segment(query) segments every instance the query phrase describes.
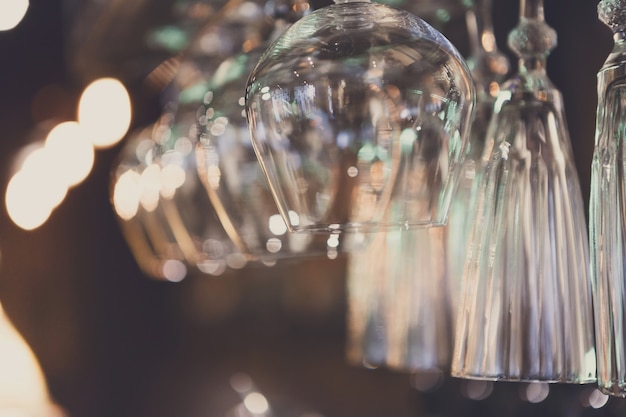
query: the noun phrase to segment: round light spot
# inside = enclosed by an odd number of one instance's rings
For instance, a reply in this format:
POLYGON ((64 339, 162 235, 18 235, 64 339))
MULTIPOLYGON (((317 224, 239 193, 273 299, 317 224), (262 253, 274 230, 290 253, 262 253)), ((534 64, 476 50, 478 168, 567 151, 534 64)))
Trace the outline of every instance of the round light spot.
POLYGON ((29 0, 0 0, 0 30, 4 31, 12 29, 18 25, 23 19, 29 7, 29 0))
POLYGON ((124 85, 118 80, 111 78, 101 78, 88 85, 82 94, 79 102, 78 121, 89 134, 94 147, 99 148, 108 148, 119 142, 125 135, 130 125, 132 114, 130 97, 124 85))
POLYGON ((267 399, 261 394, 257 392, 253 392, 247 395, 246 395, 243 401, 244 405, 249 412, 255 414, 262 414, 266 413, 269 409, 269 405, 267 399))

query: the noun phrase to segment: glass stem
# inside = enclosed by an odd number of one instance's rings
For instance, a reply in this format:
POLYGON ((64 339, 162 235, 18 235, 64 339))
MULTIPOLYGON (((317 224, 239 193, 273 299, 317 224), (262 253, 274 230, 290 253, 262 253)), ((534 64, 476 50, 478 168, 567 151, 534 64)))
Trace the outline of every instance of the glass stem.
POLYGON ((520 18, 539 20, 540 21, 544 21, 544 4, 543 0, 520 0, 520 18))
POLYGON ((519 57, 519 69, 521 73, 532 71, 538 71, 545 70, 546 61, 550 51, 557 45, 557 38, 556 33, 545 21, 543 0, 520 0, 520 20, 518 26, 513 30, 509 36, 509 45, 519 57))

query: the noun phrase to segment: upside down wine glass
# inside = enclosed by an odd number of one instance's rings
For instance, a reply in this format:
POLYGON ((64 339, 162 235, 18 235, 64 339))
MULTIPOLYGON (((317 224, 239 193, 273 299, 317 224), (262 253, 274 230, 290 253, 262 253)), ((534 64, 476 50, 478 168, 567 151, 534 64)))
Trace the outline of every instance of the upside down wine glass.
POLYGON ((602 0, 598 5, 598 17, 613 31, 614 47, 598 74, 598 99, 595 146, 592 164, 590 203, 590 232, 591 270, 595 285, 596 342, 598 362, 598 386, 605 394, 626 397, 626 323, 625 319, 626 293, 625 289, 626 221, 626 191, 624 147, 624 126, 626 116, 626 0, 602 0))
POLYGON ((474 90, 469 71, 459 53, 446 38, 424 21, 405 11, 365 1, 353 1, 324 7, 302 18, 287 30, 267 49, 250 75, 246 91, 246 113, 253 145, 283 219, 291 231, 330 232, 373 230, 380 226, 404 227, 441 225, 446 222, 451 199, 456 188, 466 148, 466 137, 474 101, 474 90))
POLYGON ((596 366, 588 248, 584 207, 565 119, 561 95, 548 78, 545 67, 548 54, 556 45, 556 33, 544 22, 543 0, 521 0, 519 25, 509 34, 509 45, 519 58, 519 72, 505 84, 496 101, 481 164, 476 173, 468 252, 464 276, 464 295, 459 309, 451 374, 456 377, 500 380, 586 383, 596 381, 596 366))

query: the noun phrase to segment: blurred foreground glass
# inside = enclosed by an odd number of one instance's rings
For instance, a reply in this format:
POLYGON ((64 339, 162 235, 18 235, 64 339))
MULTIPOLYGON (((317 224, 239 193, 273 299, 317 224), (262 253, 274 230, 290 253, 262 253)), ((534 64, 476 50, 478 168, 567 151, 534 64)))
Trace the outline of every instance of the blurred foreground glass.
POLYGON ((604 0, 598 4, 598 16, 614 33, 614 48, 598 74, 598 100, 595 148, 593 157, 590 202, 590 232, 591 270, 595 285, 596 342, 598 359, 598 384, 603 393, 626 397, 626 333, 625 310, 626 300, 624 259, 626 254, 626 194, 624 146, 624 125, 626 118, 626 1, 604 0))
POLYGON ((335 232, 372 229, 384 225, 408 227, 440 225, 446 222, 451 199, 457 186, 474 99, 474 89, 469 71, 458 52, 446 38, 422 20, 404 11, 368 2, 352 2, 327 6, 302 18, 287 30, 264 54, 250 76, 246 91, 246 112, 254 147, 282 216, 290 231, 326 231, 335 232))
POLYGON ((347 274, 348 308, 347 324, 348 332, 347 356, 351 363, 369 367, 384 366, 398 371, 448 370, 452 351, 452 307, 455 303, 446 275, 444 257, 444 228, 438 227, 425 229, 378 232, 364 251, 350 255, 347 274))
POLYGON ((591 293, 585 212, 560 94, 547 77, 545 67, 547 56, 556 44, 556 34, 544 21, 542 0, 521 0, 521 21, 509 36, 509 46, 520 57, 518 74, 504 84, 495 105, 493 118, 489 127, 482 164, 476 174, 468 252, 464 280, 464 295, 458 316, 452 372, 455 377, 502 380, 582 383, 595 382, 596 373, 591 293))
MULTIPOLYGON (((252 258, 238 249, 242 247, 232 240, 223 227, 199 177, 195 149, 198 139, 198 110, 202 105, 210 78, 224 76, 216 74, 216 69, 228 58, 260 43, 260 32, 267 31, 272 22, 263 19, 265 3, 239 0, 228 0, 216 10, 209 13, 203 25, 178 55, 176 63, 164 66, 166 74, 151 74, 147 81, 168 80, 168 85, 161 95, 165 103, 159 120, 130 144, 122 156, 114 191, 114 204, 129 243, 142 270, 152 277, 178 281, 188 273, 187 266, 212 275, 221 275, 228 267, 237 269, 242 267, 252 258), (136 182, 134 193, 128 191, 132 182, 136 182)), ((240 93, 245 89, 242 82, 240 93)))
POLYGON ((113 205, 126 240, 140 269, 148 276, 169 281, 180 281, 195 269, 211 275, 221 275, 227 267, 240 268, 246 264, 246 258, 236 251, 217 218, 197 176, 192 142, 184 135, 178 135, 169 123, 173 117, 166 112, 155 125, 142 130, 131 136, 122 151, 113 172, 111 193, 113 205))

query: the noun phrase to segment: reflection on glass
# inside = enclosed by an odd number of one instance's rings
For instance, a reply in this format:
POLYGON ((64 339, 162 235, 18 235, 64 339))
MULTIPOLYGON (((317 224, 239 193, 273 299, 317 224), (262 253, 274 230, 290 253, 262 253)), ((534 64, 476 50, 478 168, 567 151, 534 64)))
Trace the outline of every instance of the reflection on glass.
POLYGON ((333 231, 373 229, 382 223, 405 227, 443 224, 446 220, 451 199, 457 183, 465 148, 464 141, 473 102, 473 87, 467 67, 455 48, 435 29, 409 13, 378 4, 356 2, 328 6, 305 16, 288 29, 265 53, 250 76, 246 92, 246 111, 254 145, 283 219, 291 231, 333 231))
POLYGON ((350 254, 348 270, 348 358, 353 363, 370 367, 383 366, 402 371, 418 371, 440 369, 448 369, 452 350, 451 329, 452 320, 451 307, 453 303, 446 278, 444 256, 444 229, 440 227, 420 230, 378 232, 364 252, 350 254))
POLYGON ((446 246, 448 272, 453 280, 457 281, 456 288, 460 291, 467 245, 467 237, 471 223, 467 220, 473 217, 468 211, 470 204, 471 191, 476 171, 476 166, 480 161, 487 135, 487 129, 492 117, 494 104, 502 83, 509 70, 509 62, 505 55, 498 50, 495 40, 491 18, 492 4, 490 0, 472 0, 466 11, 466 17, 470 46, 470 54, 466 60, 476 86, 476 105, 469 137, 469 150, 462 167, 459 186, 454 197, 447 226, 446 246))
POLYGON ((598 385, 604 393, 622 397, 626 396, 626 341, 625 302, 626 298, 624 261, 626 236, 626 185, 624 177, 624 124, 626 120, 626 48, 624 43, 626 23, 623 2, 604 0, 598 4, 598 16, 614 33, 614 47, 598 75, 598 100, 596 138, 593 158, 590 203, 590 232, 591 270, 595 284, 596 339, 598 360, 598 385))
POLYGON ((584 207, 563 110, 562 96, 548 79, 545 69, 546 58, 556 43, 556 33, 544 22, 542 0, 521 1, 521 17, 519 25, 509 35, 509 45, 520 57, 518 74, 504 84, 496 102, 486 141, 482 164, 476 174, 467 260, 464 279, 465 289, 458 316, 452 372, 456 377, 503 380, 585 383, 595 381, 596 373, 587 236, 584 207))

